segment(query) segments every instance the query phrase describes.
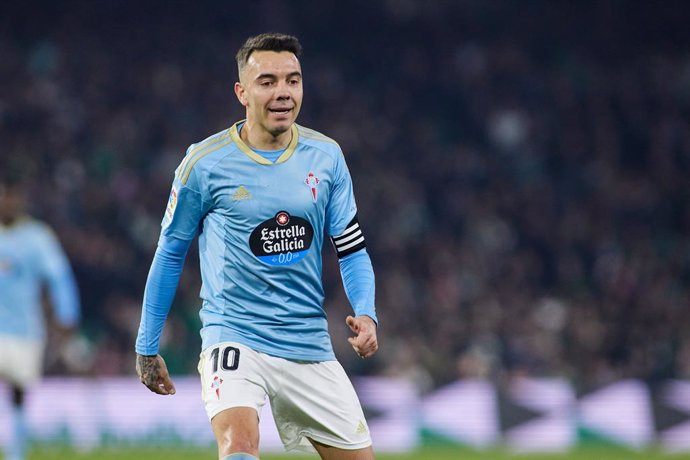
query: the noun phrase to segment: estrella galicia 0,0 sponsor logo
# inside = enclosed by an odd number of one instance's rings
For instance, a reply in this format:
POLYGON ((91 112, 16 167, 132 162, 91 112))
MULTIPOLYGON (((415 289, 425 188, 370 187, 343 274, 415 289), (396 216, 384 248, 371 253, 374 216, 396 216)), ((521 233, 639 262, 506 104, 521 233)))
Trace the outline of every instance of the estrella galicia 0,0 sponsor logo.
POLYGON ((309 251, 313 238, 313 228, 307 219, 291 215, 285 211, 279 211, 274 217, 261 223, 251 234, 249 240, 251 252, 262 261, 270 265, 291 265, 303 259, 309 251))

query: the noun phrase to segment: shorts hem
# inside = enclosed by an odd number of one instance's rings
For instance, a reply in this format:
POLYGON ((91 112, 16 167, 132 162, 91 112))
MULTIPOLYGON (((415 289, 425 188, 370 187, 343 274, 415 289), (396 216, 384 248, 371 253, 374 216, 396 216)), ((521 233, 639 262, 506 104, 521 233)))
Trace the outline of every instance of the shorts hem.
POLYGON ((254 404, 241 402, 237 403, 232 402, 219 407, 213 408, 215 409, 206 413, 210 422, 216 415, 222 412, 229 409, 242 407, 253 408, 257 413, 257 415, 260 419, 260 413, 259 409, 254 404))
MULTIPOLYGON (((364 449, 373 445, 371 438, 361 442, 347 444, 310 433, 301 433, 300 436, 308 440, 310 439, 322 444, 339 449, 346 450, 353 450, 364 449)), ((308 446, 300 444, 299 439, 285 446, 286 451, 297 451, 314 453, 315 449, 310 442, 308 446)))

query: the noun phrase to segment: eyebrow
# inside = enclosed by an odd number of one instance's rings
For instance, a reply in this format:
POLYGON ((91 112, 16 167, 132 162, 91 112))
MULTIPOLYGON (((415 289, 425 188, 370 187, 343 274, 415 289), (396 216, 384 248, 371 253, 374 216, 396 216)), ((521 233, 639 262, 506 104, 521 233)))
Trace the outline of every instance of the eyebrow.
MULTIPOLYGON (((269 73, 262 73, 257 76, 256 79, 257 80, 264 78, 270 78, 275 79, 277 78, 275 74, 269 73)), ((286 78, 291 78, 297 76, 301 78, 302 76, 300 72, 298 71, 293 71, 286 76, 286 78)))

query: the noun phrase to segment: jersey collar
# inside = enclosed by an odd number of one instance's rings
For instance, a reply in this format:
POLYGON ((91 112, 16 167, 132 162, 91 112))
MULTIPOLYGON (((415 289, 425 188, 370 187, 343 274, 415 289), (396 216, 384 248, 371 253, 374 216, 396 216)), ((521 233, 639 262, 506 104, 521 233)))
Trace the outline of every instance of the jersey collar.
POLYGON ((241 138, 237 127, 247 120, 241 120, 234 124, 230 129, 230 134, 233 141, 243 153, 253 160, 260 164, 266 165, 279 164, 288 160, 294 152, 298 143, 299 137, 297 125, 293 123, 291 127, 292 138, 286 149, 274 163, 253 151, 241 138))

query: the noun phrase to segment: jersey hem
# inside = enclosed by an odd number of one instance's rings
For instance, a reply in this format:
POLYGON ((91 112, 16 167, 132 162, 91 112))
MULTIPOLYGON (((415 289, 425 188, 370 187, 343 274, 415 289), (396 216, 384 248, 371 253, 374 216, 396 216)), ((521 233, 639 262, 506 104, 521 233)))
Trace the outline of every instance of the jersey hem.
POLYGON ((285 352, 268 347, 264 347, 242 337, 236 336, 232 336, 214 340, 211 342, 203 341, 202 352, 221 343, 228 342, 236 342, 249 348, 257 352, 265 354, 274 357, 285 359, 292 361, 314 362, 337 361, 334 352, 310 353, 293 353, 285 352))

